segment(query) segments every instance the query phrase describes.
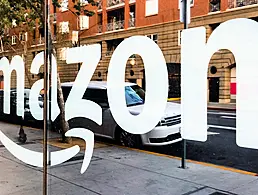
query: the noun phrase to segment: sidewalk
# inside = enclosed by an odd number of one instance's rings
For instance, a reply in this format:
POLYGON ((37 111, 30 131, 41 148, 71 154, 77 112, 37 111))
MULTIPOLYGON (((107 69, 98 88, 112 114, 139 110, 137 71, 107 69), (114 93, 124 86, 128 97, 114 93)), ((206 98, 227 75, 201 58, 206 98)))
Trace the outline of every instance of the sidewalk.
MULTIPOLYGON (((221 103, 209 102, 207 105, 208 109, 213 110, 221 110, 232 111, 236 111, 236 103, 221 103)), ((170 100, 170 102, 181 103, 181 100, 170 100)))
MULTIPOLYGON (((89 168, 82 176, 80 172, 84 152, 83 150, 74 158, 67 162, 49 169, 49 195, 85 195, 83 194, 91 195, 97 194, 110 195, 120 195, 124 194, 129 195, 164 195, 168 194, 175 195, 223 195, 227 194, 254 195, 258 194, 258 178, 252 173, 241 171, 238 172, 233 170, 216 166, 201 164, 203 163, 187 162, 187 169, 181 169, 179 159, 162 155, 119 147, 106 144, 101 144, 97 143, 89 168)), ((0 195, 37 195, 42 194, 42 169, 26 165, 18 160, 9 153, 0 143, 0 195)), ((26 128, 25 131, 30 136, 28 141, 35 140, 23 146, 36 151, 41 151, 42 145, 38 138, 33 137, 34 133, 38 136, 41 131, 37 131, 33 129, 26 128)), ((9 131, 17 132, 13 125, 9 126, 0 122, 0 129, 4 132, 8 131, 11 136, 16 134, 9 131)), ((51 143, 50 150, 62 150, 56 145, 51 143)), ((50 135, 54 138, 58 135, 50 135)))

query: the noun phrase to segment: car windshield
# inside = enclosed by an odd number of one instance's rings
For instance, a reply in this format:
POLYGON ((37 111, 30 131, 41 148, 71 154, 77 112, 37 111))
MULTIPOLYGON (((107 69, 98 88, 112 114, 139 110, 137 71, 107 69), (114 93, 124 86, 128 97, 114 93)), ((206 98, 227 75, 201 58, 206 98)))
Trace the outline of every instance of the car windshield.
POLYGON ((140 86, 135 85, 133 86, 126 86, 125 89, 125 97, 127 106, 132 106, 144 104, 144 100, 145 94, 144 90, 139 87, 140 86))

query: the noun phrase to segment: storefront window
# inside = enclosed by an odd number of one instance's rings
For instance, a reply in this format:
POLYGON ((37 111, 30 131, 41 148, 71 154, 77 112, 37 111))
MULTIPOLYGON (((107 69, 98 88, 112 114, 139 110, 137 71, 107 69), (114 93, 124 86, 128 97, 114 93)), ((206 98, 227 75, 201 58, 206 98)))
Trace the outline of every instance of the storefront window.
POLYGON ((197 195, 258 194, 257 182, 258 168, 258 140, 256 124, 258 116, 258 80, 257 39, 258 23, 258 9, 256 0, 211 0, 207 1, 193 0, 172 1, 162 0, 56 0, 45 1, 41 0, 13 1, 0 0, 0 160, 0 195, 62 195, 93 194, 104 195, 127 194, 148 194, 197 195))

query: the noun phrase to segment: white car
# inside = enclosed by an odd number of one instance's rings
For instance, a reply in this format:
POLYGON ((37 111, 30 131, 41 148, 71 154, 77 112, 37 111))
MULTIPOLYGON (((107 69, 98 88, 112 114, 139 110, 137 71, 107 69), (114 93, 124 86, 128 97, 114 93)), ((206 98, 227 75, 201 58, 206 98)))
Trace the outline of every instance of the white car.
MULTIPOLYGON (((137 135, 130 134, 119 127, 112 116, 111 112, 108 105, 107 90, 107 82, 101 81, 91 81, 83 97, 84 98, 92 101, 98 104, 102 107, 103 117, 103 122, 101 126, 99 126, 91 120, 83 118, 76 118, 69 121, 70 128, 84 127, 92 131, 95 135, 109 138, 113 139, 117 141, 121 144, 125 146, 132 147, 138 147, 141 145, 148 145, 157 146, 166 145, 178 142, 182 140, 180 132, 181 122, 181 109, 180 104, 169 102, 167 103, 167 107, 163 116, 157 126, 147 134, 137 135)), ((129 112, 135 115, 139 114, 142 110, 144 106, 144 100, 145 94, 144 90, 137 85, 133 83, 125 83, 125 97, 129 112)), ((73 85, 73 81, 68 83, 61 84, 65 102, 67 98, 73 85)), ((58 126, 58 120, 54 123, 58 126)))

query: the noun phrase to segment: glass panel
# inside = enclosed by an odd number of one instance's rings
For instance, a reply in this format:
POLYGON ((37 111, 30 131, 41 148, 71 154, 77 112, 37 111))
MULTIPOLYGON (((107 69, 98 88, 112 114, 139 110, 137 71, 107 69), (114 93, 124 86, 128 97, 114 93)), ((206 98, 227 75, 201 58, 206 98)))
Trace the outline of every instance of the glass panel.
POLYGON ((256 122, 258 117, 257 88, 258 78, 257 39, 258 23, 257 0, 214 0, 204 1, 192 0, 186 1, 150 0, 43 0, 12 1, 0 0, 0 120, 0 194, 6 195, 41 194, 45 195, 82 194, 149 194, 201 194, 205 195, 234 194, 258 194, 257 181, 258 168, 257 163, 258 147, 256 122))
MULTIPOLYGON (((44 60, 42 54, 41 62, 32 64, 32 60, 36 57, 36 55, 44 50, 44 42, 43 11, 44 1, 7 1, 1 0, 0 3, 0 67, 0 167, 0 194, 6 195, 9 194, 42 194, 44 189, 43 180, 43 120, 42 116, 43 112, 44 100, 39 88, 33 90, 36 82, 41 79, 44 72, 44 60), (34 70, 30 69, 34 66, 34 70)), ((50 175, 48 179, 53 179, 50 175)))

